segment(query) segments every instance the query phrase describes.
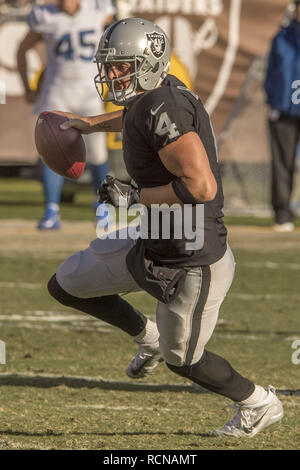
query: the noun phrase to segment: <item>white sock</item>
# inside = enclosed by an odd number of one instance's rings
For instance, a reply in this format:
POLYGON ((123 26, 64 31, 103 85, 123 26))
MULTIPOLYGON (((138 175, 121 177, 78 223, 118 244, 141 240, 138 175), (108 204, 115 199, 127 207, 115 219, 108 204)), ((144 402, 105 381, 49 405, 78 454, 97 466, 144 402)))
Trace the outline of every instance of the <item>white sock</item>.
POLYGON ((156 323, 152 321, 149 319, 147 319, 147 322, 145 327, 140 334, 134 337, 135 341, 139 343, 142 343, 149 344, 157 342, 159 337, 159 334, 156 323))
POLYGON ((259 385, 255 385, 255 388, 253 393, 246 399, 238 403, 240 404, 248 406, 253 406, 258 405, 260 406, 266 399, 268 395, 268 393, 263 387, 259 385))
POLYGON ((56 203, 49 203, 47 204, 47 208, 48 208, 56 212, 58 212, 60 208, 58 204, 56 203))

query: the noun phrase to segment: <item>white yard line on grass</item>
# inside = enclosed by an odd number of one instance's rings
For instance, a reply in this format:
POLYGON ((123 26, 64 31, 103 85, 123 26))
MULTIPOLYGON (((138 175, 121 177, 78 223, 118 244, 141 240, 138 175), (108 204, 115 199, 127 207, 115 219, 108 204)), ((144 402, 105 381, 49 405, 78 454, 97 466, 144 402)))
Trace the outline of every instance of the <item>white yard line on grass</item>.
POLYGON ((119 411, 126 411, 130 410, 139 411, 160 411, 158 412, 165 411, 172 411, 172 410, 168 408, 164 408, 158 407, 160 408, 144 407, 120 406, 109 406, 97 404, 85 405, 78 404, 76 405, 69 405, 66 407, 71 408, 77 408, 98 409, 103 409, 119 411))
MULTIPOLYGON (((227 297, 236 298, 242 300, 262 300, 285 299, 289 299, 300 300, 300 296, 295 294, 256 294, 238 293, 234 293, 230 292, 227 297)), ((7 289, 13 288, 14 289, 27 289, 31 290, 38 289, 46 289, 46 284, 33 283, 21 282, 0 282, 0 288, 7 289)), ((145 295, 144 291, 139 292, 134 292, 131 294, 138 295, 145 295)), ((61 317, 57 317, 57 321, 66 321, 61 317)), ((46 312, 40 311, 40 315, 49 314, 46 312)), ((38 315, 37 311, 33 311, 32 314, 38 315)), ((0 320, 3 319, 7 319, 0 316, 0 320)), ((11 320, 17 319, 10 317, 11 320)), ((44 321, 50 321, 48 320, 41 320, 44 321)), ((252 266, 255 263, 251 263, 252 266)), ((34 321, 36 319, 31 319, 34 321)))
MULTIPOLYGON (((87 314, 79 313, 75 314, 71 311, 59 311, 27 310, 22 312, 14 313, 7 311, 0 312, 0 327, 11 328, 25 328, 39 330, 50 330, 48 328, 69 331, 95 331, 103 333, 111 333, 115 330, 108 324, 87 314)), ((226 339, 239 339, 257 341, 265 341, 267 337, 271 337, 267 332, 258 334, 245 332, 236 332, 232 329, 234 322, 219 318, 217 324, 216 334, 226 339), (231 331, 227 330, 228 326, 231 331)), ((295 337, 288 332, 279 336, 275 334, 276 338, 284 341, 288 341, 299 338, 295 332, 295 337)), ((235 295, 241 299, 247 300, 252 297, 242 294, 235 295)), ((150 319, 155 320, 155 313, 148 315, 150 319)), ((260 298, 267 298, 265 295, 260 298)))
POLYGON ((89 331, 101 333, 109 333, 113 332, 113 329, 109 328, 104 325, 100 326, 99 325, 91 324, 88 327, 86 324, 82 325, 78 324, 70 324, 66 325, 58 324, 52 324, 42 325, 30 323, 23 322, 17 323, 12 323, 8 324, 7 322, 0 322, 0 327, 4 328, 26 328, 32 330, 38 330, 42 331, 45 330, 49 331, 49 329, 56 329, 60 331, 89 331))
POLYGON ((15 251, 17 250, 11 251, 6 251, 4 252, 0 250, 0 256, 5 258, 14 259, 18 259, 22 258, 27 257, 40 260, 45 260, 49 259, 57 261, 59 263, 65 259, 71 256, 75 252, 80 250, 73 249, 67 252, 58 250, 52 251, 49 248, 45 251, 15 251))
POLYGON ((300 264, 298 263, 278 263, 271 261, 267 261, 265 262, 250 262, 238 263, 238 265, 243 265, 247 267, 256 268, 279 269, 283 270, 285 269, 300 270, 300 264))
POLYGON ((38 310, 36 311, 27 311, 15 313, 10 313, 9 311, 1 312, 0 310, 0 326, 8 328, 26 328, 40 330, 48 330, 49 328, 62 330, 73 331, 83 330, 86 331, 95 331, 103 333, 109 333, 113 331, 112 327, 108 324, 91 316, 84 314, 65 311, 46 311, 38 310))
MULTIPOLYGON (((267 300, 278 299, 290 299, 292 298, 296 300, 300 300, 300 295, 294 294, 288 293, 290 294, 251 294, 235 292, 231 292, 229 291, 228 295, 227 293, 228 298, 235 298, 243 300, 258 300, 263 299, 267 300)), ((129 294, 140 295, 145 295, 145 292, 141 291, 139 292, 133 292, 129 294)))
POLYGON ((24 289, 37 289, 46 288, 46 284, 37 283, 17 282, 0 282, 0 288, 10 289, 8 288, 17 289, 21 288, 24 289))
POLYGON ((242 300, 268 300, 279 299, 300 300, 300 295, 291 294, 257 294, 237 293, 230 293, 229 291, 228 297, 235 298, 242 300))
POLYGON ((0 321, 6 320, 13 321, 19 321, 23 320, 35 322, 91 322, 91 321, 95 322, 100 320, 94 319, 92 317, 80 315, 71 315, 73 314, 65 315, 57 315, 57 312, 53 312, 52 316, 49 315, 50 312, 44 312, 48 315, 44 317, 38 317, 29 315, 15 314, 0 315, 0 321))

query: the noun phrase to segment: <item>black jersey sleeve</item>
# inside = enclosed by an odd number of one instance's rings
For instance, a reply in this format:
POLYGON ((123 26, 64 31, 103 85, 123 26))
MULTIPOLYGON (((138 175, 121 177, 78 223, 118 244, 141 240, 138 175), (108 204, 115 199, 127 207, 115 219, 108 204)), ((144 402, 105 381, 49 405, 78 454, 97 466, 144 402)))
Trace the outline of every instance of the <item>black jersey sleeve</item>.
POLYGON ((195 131, 194 118, 192 110, 187 109, 187 107, 178 105, 169 105, 164 102, 157 102, 148 109, 146 111, 145 131, 147 142, 155 152, 157 152, 167 145, 177 140, 181 136, 191 131, 195 131))

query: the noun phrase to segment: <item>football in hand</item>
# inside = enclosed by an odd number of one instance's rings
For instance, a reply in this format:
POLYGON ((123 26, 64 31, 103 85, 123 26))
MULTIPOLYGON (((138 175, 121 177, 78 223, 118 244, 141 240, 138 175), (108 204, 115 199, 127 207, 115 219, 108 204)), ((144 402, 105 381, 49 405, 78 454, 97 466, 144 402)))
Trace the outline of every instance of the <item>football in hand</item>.
POLYGON ((52 112, 42 112, 37 119, 35 130, 35 142, 38 153, 46 165, 55 172, 64 177, 74 179, 78 179, 83 173, 85 167, 86 155, 85 143, 82 136, 78 130, 74 128, 64 130, 60 129, 60 125, 64 122, 68 120, 67 118, 52 112))

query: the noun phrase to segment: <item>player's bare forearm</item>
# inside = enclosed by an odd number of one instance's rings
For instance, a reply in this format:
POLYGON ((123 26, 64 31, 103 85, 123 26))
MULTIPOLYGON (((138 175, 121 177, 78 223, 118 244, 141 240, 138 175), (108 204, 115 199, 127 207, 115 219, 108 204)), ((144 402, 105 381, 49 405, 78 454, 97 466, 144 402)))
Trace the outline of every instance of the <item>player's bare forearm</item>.
POLYGON ((24 91, 24 95, 27 102, 32 103, 36 100, 37 96, 37 92, 32 90, 31 89, 28 81, 27 72, 27 68, 26 50, 23 49, 25 48, 20 47, 17 54, 17 66, 20 77, 23 84, 24 91))
MULTIPOLYGON (((140 195, 140 203, 145 205, 149 207, 152 204, 161 204, 165 203, 170 206, 173 204, 177 204, 184 205, 183 201, 179 199, 175 193, 171 182, 169 184, 156 187, 146 188, 142 188, 140 195)), ((203 192, 204 196, 202 194, 198 189, 199 185, 198 178, 189 178, 182 176, 182 180, 190 194, 192 198, 196 199, 200 203, 209 201, 213 199, 215 195, 215 192, 203 192)))
POLYGON ((90 116, 84 117, 72 114, 67 112, 57 111, 53 111, 53 112, 63 116, 70 119, 64 123, 60 126, 62 130, 66 130, 72 127, 78 129, 81 133, 86 134, 90 134, 96 132, 120 132, 122 129, 122 110, 113 112, 107 113, 95 116, 90 116))
POLYGON ((17 66, 19 74, 23 84, 25 93, 29 93, 31 92, 28 80, 27 73, 28 67, 26 55, 28 51, 32 49, 37 44, 41 41, 43 37, 40 33, 36 33, 30 30, 23 39, 19 45, 16 56, 17 60, 17 66))
POLYGON ((96 116, 90 117, 89 120, 90 126, 95 130, 92 132, 120 132, 122 129, 122 117, 123 111, 119 110, 109 113, 103 114, 96 116))
POLYGON ((23 85, 25 93, 29 91, 30 91, 30 89, 27 77, 27 65, 25 53, 22 52, 24 51, 19 51, 19 52, 17 55, 17 65, 21 80, 22 80, 23 85))
POLYGON ((175 203, 179 204, 183 204, 177 197, 172 187, 171 183, 162 186, 147 188, 142 188, 140 195, 140 203, 148 207, 152 204, 161 204, 165 203, 170 206, 175 203))

